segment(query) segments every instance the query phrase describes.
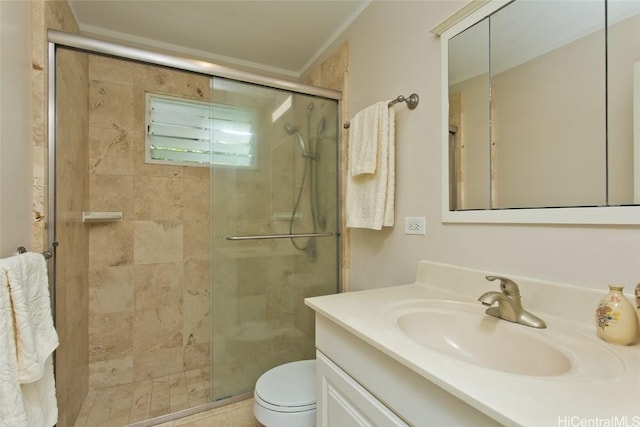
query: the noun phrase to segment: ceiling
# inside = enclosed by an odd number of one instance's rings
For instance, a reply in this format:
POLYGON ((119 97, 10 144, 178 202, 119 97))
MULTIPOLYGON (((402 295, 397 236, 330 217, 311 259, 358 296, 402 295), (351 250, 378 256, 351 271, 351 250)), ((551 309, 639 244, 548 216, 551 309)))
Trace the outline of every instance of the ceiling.
POLYGON ((371 0, 164 0, 68 0, 83 34, 128 44, 172 51, 194 57, 228 65, 232 65, 298 78, 312 63, 369 4, 371 0))

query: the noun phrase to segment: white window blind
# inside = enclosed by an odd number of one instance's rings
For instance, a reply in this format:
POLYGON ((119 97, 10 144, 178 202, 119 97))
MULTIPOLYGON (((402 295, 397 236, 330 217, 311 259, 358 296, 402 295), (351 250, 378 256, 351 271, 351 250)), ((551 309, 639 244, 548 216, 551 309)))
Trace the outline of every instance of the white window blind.
POLYGON ((199 101, 148 93, 146 101, 147 115, 146 162, 187 166, 209 166, 210 164, 246 168, 254 166, 255 156, 255 144, 254 131, 255 113, 251 110, 199 101))

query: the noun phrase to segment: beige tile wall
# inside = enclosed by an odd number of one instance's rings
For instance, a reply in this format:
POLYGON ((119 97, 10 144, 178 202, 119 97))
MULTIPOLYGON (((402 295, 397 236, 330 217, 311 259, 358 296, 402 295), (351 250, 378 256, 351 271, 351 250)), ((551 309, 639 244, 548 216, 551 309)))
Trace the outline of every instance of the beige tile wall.
MULTIPOLYGON (((183 96, 208 97, 209 82, 205 77, 96 56, 90 59, 90 209, 96 211, 123 211, 125 219, 122 223, 92 225, 90 235, 90 384, 94 389, 170 375, 183 370, 208 366, 210 358, 209 257, 209 169, 144 164, 144 90, 183 96)), ((295 265, 302 256, 288 241, 277 242, 268 255, 226 253, 215 258, 213 266, 219 279, 216 298, 218 350, 217 359, 221 367, 215 382, 223 397, 250 389, 258 375, 281 361, 313 356, 312 336, 269 335, 272 328, 278 329, 283 322, 294 323, 303 299, 323 275, 293 276, 301 270, 295 265), (265 317, 277 323, 265 325, 264 333, 251 343, 234 339, 232 326, 265 317), (302 348, 297 344, 301 339, 307 342, 302 348)), ((270 223, 271 203, 270 144, 260 144, 260 167, 239 173, 229 169, 216 169, 214 179, 219 180, 215 218, 220 231, 226 234, 236 234, 274 231, 270 223)), ((301 160, 289 136, 279 129, 289 151, 285 181, 293 188, 291 158, 301 160)), ((315 270, 323 270, 326 261, 335 262, 335 258, 327 257, 315 270)), ((256 101, 246 97, 238 102, 251 104, 256 101)), ((312 321, 305 321, 305 328, 313 330, 312 321)), ((232 244, 235 250, 243 246, 232 244)))
MULTIPOLYGON (((59 170, 57 202, 57 239, 60 243, 57 253, 55 320, 60 343, 56 353, 56 390, 59 412, 58 427, 71 426, 83 403, 88 387, 88 330, 86 321, 88 308, 87 272, 88 268, 88 232, 79 220, 81 211, 88 205, 88 177, 86 166, 88 157, 86 124, 89 117, 86 104, 88 79, 87 59, 60 53, 61 74, 58 83, 61 92, 65 95, 58 107, 58 166, 59 170)), ((48 112, 48 53, 46 29, 51 28, 77 34, 78 29, 71 11, 65 1, 32 1, 32 108, 33 144, 32 148, 33 164, 33 220, 31 250, 40 251, 48 247, 47 231, 52 225, 47 204, 47 194, 54 189, 48 188, 48 150, 47 146, 48 112)))
POLYGON ((89 95, 90 209, 94 211, 123 211, 124 222, 96 224, 90 226, 89 273, 90 281, 89 326, 90 387, 101 388, 160 377, 209 366, 209 168, 154 165, 144 163, 145 129, 145 91, 206 99, 209 92, 209 77, 93 55, 89 59, 90 86, 89 95))
POLYGON ((64 94, 57 103, 57 119, 60 124, 57 128, 57 150, 56 213, 57 217, 56 238, 59 243, 56 253, 56 328, 60 337, 60 345, 56 352, 56 369, 59 404, 69 411, 69 416, 78 409, 87 390, 87 360, 88 330, 86 321, 88 309, 88 293, 87 282, 89 238, 86 228, 80 221, 81 213, 88 204, 89 183, 86 165, 88 156, 86 120, 88 113, 86 107, 88 58, 84 55, 77 55, 68 51, 59 51, 58 56, 58 69, 66 78, 58 80, 58 87, 64 94))
MULTIPOLYGON (((304 79, 306 84, 342 91, 342 98, 340 102, 340 118, 343 124, 349 122, 351 116, 348 109, 349 101, 349 49, 348 42, 344 42, 335 49, 330 55, 315 66, 311 68, 304 79)), ((348 291, 350 287, 350 230, 346 226, 346 219, 342 208, 339 213, 341 228, 340 250, 341 254, 340 264, 341 274, 341 291, 348 291)), ((346 183, 347 160, 349 131, 341 126, 340 131, 341 144, 340 159, 341 187, 339 191, 339 201, 345 201, 346 183)))

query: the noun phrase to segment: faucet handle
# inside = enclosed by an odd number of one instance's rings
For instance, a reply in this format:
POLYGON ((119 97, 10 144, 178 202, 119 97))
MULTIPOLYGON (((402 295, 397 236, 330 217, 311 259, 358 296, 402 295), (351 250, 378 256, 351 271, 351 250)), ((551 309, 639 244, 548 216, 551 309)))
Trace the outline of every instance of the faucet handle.
POLYGON ((512 280, 508 278, 499 276, 492 276, 491 275, 484 277, 489 281, 500 280, 500 288, 503 293, 508 296, 520 296, 519 288, 517 284, 512 280))

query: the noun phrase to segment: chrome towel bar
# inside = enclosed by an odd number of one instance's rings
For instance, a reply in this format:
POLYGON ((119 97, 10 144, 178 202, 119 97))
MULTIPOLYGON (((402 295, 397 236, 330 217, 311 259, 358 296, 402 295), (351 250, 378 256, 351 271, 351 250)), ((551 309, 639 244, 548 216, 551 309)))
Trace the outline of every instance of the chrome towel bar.
MULTIPOLYGON (((410 110, 414 109, 418 106, 419 102, 419 96, 417 93, 413 93, 407 97, 400 95, 396 98, 392 100, 388 103, 388 108, 398 103, 405 102, 410 110)), ((350 129, 350 122, 348 122, 343 125, 343 129, 350 129)))
POLYGON ((402 95, 400 95, 395 99, 389 102, 388 105, 390 107, 396 104, 402 102, 406 102, 408 108, 411 110, 415 109, 419 103, 419 97, 417 93, 412 93, 410 96, 406 97, 402 95))
POLYGON ((327 233, 310 233, 288 234, 261 235, 255 235, 233 236, 224 236, 223 238, 226 240, 238 241, 241 240, 259 240, 272 239, 295 238, 325 237, 330 237, 334 236, 334 233, 329 232, 327 233))

